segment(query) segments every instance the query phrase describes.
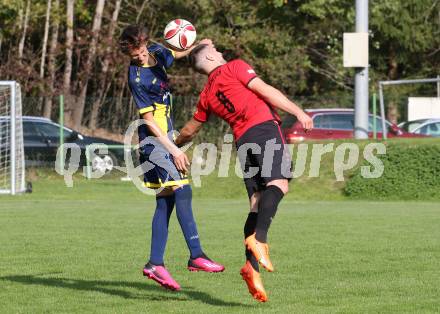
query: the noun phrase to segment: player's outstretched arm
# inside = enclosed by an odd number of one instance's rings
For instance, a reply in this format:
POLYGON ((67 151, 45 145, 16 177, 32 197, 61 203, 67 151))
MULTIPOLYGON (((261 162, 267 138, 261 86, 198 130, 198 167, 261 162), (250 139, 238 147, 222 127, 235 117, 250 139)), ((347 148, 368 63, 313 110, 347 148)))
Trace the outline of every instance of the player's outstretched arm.
POLYGON ((182 129, 178 137, 176 138, 175 143, 179 147, 191 141, 198 132, 199 132, 203 125, 203 123, 196 120, 197 119, 191 118, 185 125, 182 129))
POLYGON ((202 39, 198 44, 196 44, 185 50, 180 51, 174 50, 173 49, 175 59, 179 59, 188 56, 195 47, 199 45, 204 44, 210 45, 212 44, 212 40, 208 39, 204 38, 206 39, 202 39))
POLYGON ((189 160, 185 153, 178 148, 168 137, 160 128, 154 120, 153 112, 148 112, 142 115, 142 116, 146 123, 148 128, 162 145, 173 155, 174 162, 178 170, 182 172, 187 172, 187 166, 190 166, 189 160))
POLYGON ((265 100, 273 106, 288 113, 296 116, 301 123, 304 129, 309 130, 313 128, 313 120, 298 106, 293 102, 288 99, 282 92, 270 85, 266 83, 260 78, 257 77, 249 82, 248 87, 250 89, 259 95, 265 100))
POLYGON ((174 58, 176 59, 180 59, 190 54, 190 53, 195 46, 192 46, 192 47, 186 50, 182 50, 182 51, 175 50, 173 49, 174 54, 174 58))

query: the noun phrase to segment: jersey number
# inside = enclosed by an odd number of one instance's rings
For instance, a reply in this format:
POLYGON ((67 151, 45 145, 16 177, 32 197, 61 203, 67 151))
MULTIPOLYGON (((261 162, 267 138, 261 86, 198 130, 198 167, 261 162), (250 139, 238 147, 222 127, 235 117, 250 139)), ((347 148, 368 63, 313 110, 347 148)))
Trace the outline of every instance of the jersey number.
POLYGON ((225 96, 223 92, 219 91, 217 91, 216 95, 220 103, 226 108, 229 113, 233 113, 235 112, 235 108, 232 102, 225 96))

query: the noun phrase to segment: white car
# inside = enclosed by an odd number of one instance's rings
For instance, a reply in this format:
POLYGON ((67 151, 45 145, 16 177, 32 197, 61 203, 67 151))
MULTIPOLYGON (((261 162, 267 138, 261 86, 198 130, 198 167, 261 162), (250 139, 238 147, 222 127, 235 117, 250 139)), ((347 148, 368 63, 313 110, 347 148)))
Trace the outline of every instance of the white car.
POLYGON ((440 119, 429 119, 429 120, 421 124, 415 128, 412 132, 412 133, 419 134, 428 135, 426 136, 440 137, 440 119))
POLYGON ((399 123, 398 126, 400 128, 406 131, 407 132, 411 132, 411 133, 417 128, 424 123, 429 121, 432 119, 426 118, 424 119, 420 119, 403 122, 399 123))

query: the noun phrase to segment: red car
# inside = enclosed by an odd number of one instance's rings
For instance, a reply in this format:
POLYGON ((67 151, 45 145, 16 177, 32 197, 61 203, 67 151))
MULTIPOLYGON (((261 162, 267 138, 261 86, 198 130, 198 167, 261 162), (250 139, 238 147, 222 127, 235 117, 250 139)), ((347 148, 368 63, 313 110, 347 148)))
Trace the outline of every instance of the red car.
MULTIPOLYGON (((294 118, 296 117, 289 116, 290 120, 283 124, 284 129, 283 130, 288 143, 295 143, 310 139, 347 139, 354 138, 354 109, 310 109, 304 111, 313 119, 314 125, 314 129, 306 133, 299 122, 294 118)), ((400 128, 396 125, 389 122, 390 121, 385 121, 388 128, 387 134, 388 138, 399 137, 405 138, 426 137, 422 135, 409 133, 400 128)), ((382 119, 376 115, 376 123, 377 137, 382 139, 382 119)), ((373 139, 373 115, 369 114, 369 137, 373 139)))

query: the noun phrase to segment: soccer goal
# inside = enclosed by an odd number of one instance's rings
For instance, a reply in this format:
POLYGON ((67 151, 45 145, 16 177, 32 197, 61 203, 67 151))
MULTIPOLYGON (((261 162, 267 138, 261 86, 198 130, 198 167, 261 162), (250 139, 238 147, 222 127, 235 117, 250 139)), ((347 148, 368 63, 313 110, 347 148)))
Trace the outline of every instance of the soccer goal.
POLYGON ((22 112, 21 92, 19 83, 13 81, 0 81, 0 194, 10 194, 14 195, 26 191, 25 184, 25 169, 24 158, 23 135, 22 112))

